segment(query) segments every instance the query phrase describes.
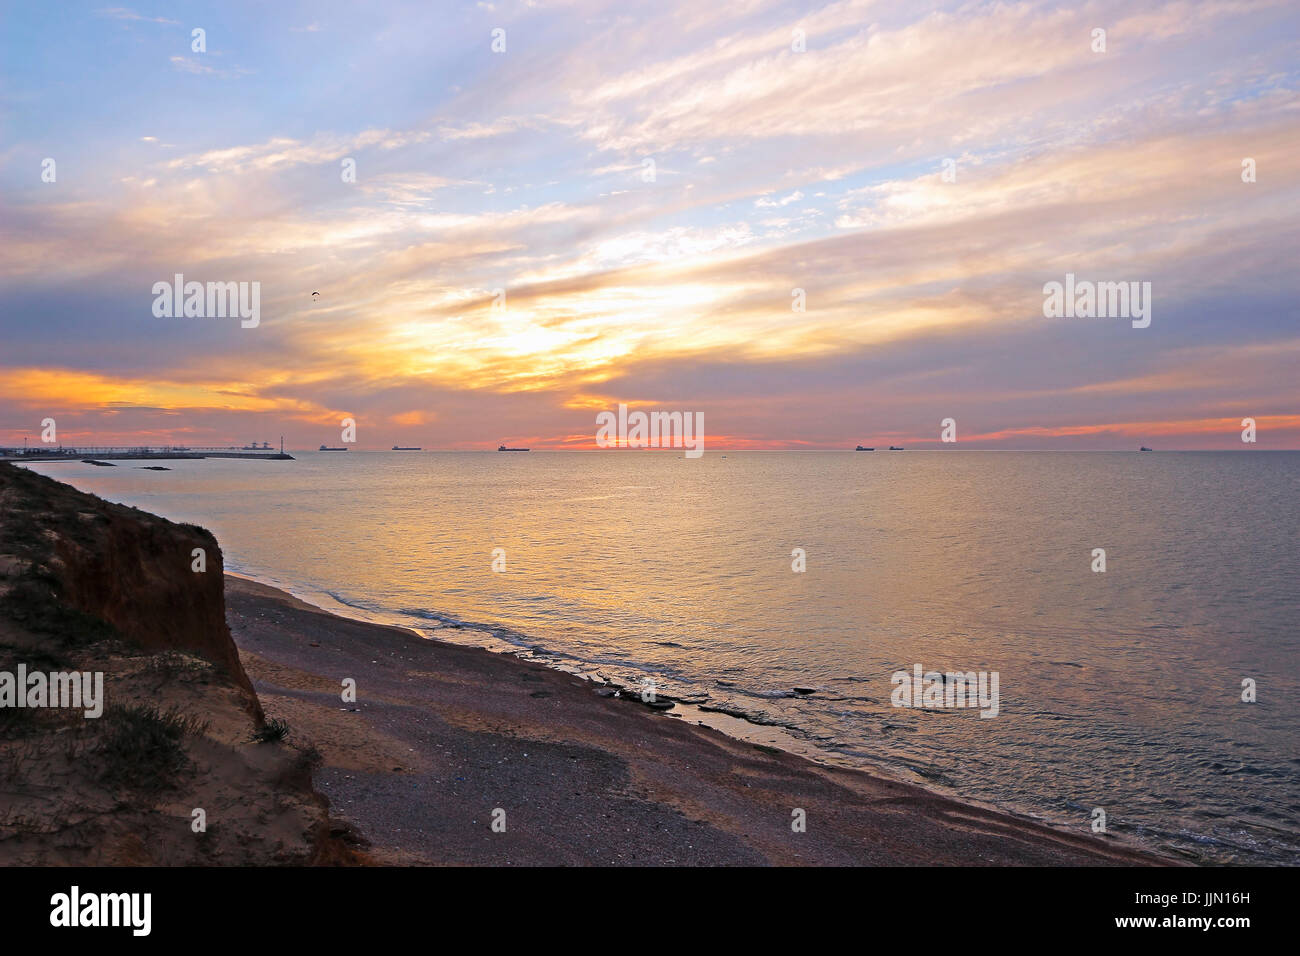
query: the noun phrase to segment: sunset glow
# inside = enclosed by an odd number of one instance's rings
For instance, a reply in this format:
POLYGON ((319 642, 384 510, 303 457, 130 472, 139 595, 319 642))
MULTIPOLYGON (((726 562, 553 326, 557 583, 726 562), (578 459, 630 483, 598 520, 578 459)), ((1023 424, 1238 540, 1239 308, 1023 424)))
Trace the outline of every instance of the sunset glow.
POLYGON ((807 9, 760 1, 737 10, 637 8, 635 31, 607 4, 478 4, 451 17, 417 8, 329 9, 310 30, 296 11, 202 11, 212 46, 206 55, 188 53, 188 25, 84 5, 56 23, 27 8, 5 13, 0 287, 6 348, 0 356, 0 442, 19 443, 53 415, 65 441, 105 444, 172 438, 215 443, 285 435, 290 445, 314 446, 355 416, 360 447, 490 448, 501 435, 529 435, 537 448, 586 446, 596 410, 624 402, 704 411, 714 443, 746 448, 841 447, 865 440, 938 445, 940 418, 957 417, 966 447, 1121 448, 1158 435, 1164 447, 1235 448, 1242 417, 1258 420, 1260 448, 1300 447, 1294 384, 1297 353, 1295 248, 1297 200, 1295 10, 1282 3, 1097 2, 1080 11, 1037 2, 936 7, 850 0, 807 9), (1153 283, 1155 323, 1142 331, 1111 319, 1044 319, 1042 285, 1066 274, 1153 283), (198 281, 260 281, 263 319, 255 330, 226 319, 154 318, 150 285, 181 271, 198 281), (493 27, 512 37, 506 55, 488 49, 493 27), (1088 45, 1099 22, 1110 40, 1104 55, 1088 45), (1245 157, 1255 161, 1258 181, 1242 182, 1245 157), (57 179, 42 181, 44 159, 57 161, 57 179), (806 52, 792 50, 793 29, 806 32, 806 52))

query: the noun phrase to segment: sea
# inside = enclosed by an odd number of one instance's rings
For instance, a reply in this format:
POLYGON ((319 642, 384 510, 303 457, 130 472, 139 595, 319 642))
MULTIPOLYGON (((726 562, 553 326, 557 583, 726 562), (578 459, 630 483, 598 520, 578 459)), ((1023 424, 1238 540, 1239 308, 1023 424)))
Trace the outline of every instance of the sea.
POLYGON ((220 459, 117 463, 112 469, 70 461, 28 466, 97 495, 212 530, 223 548, 227 570, 271 584, 336 613, 408 627, 430 638, 480 645, 679 702, 672 713, 833 765, 867 768, 1086 835, 1104 823, 1108 837, 1211 864, 1300 864, 1300 452, 716 451, 688 459, 681 451, 620 449, 588 452, 293 452, 293 462, 220 459), (920 672, 996 674, 997 710, 900 700, 920 672))

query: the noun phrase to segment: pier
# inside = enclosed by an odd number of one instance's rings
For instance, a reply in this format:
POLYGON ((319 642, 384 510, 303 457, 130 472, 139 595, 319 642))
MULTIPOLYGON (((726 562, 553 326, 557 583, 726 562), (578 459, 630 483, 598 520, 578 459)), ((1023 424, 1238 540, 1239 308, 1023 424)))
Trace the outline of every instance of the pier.
POLYGON ((222 458, 277 460, 294 460, 292 456, 274 448, 252 449, 230 446, 60 446, 49 448, 0 447, 0 461, 49 461, 80 460, 90 458, 105 460, 166 460, 222 458))

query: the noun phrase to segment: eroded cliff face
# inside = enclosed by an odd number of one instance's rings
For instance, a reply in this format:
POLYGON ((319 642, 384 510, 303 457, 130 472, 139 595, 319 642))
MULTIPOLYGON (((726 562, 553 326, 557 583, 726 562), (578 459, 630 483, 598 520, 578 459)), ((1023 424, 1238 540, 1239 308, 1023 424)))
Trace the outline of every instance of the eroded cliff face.
POLYGON ((311 785, 314 752, 287 739, 265 738, 266 719, 226 624, 222 553, 209 531, 108 502, 21 468, 0 462, 0 864, 174 865, 357 862, 361 859, 328 818, 328 803, 311 785), (103 679, 102 713, 89 717, 85 707, 18 707, 4 697, 5 675, 16 675, 22 672, 97 674, 103 679), (195 572, 196 550, 202 551, 205 570, 195 572))
POLYGON ((242 666, 226 620, 222 553, 213 534, 193 525, 180 525, 139 510, 113 505, 86 495, 75 526, 53 533, 54 554, 49 564, 58 580, 59 596, 73 608, 107 622, 128 640, 145 650, 181 652, 203 658, 227 673, 235 685, 245 691, 250 714, 259 725, 264 721, 261 705, 242 666), (194 571, 195 561, 202 559, 204 570, 194 571))

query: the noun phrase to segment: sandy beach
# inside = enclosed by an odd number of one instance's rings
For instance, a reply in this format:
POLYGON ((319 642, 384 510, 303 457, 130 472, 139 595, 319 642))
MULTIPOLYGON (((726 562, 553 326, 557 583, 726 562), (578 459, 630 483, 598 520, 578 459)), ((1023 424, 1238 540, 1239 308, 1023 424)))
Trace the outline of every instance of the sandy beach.
POLYGON ((650 710, 633 695, 611 696, 608 688, 516 657, 426 639, 402 629, 340 618, 266 585, 226 575, 227 618, 242 660, 268 716, 288 721, 294 742, 320 750, 315 786, 330 799, 330 815, 367 839, 366 855, 379 864, 488 865, 1153 865, 1170 862, 1086 833, 1068 833, 866 773, 823 766, 789 753, 761 747, 650 710), (343 681, 356 680, 356 702, 342 701, 343 681), (806 833, 791 827, 800 809, 806 819, 806 833), (504 820, 504 832, 493 831, 494 816, 504 820))

